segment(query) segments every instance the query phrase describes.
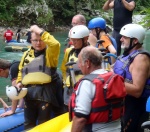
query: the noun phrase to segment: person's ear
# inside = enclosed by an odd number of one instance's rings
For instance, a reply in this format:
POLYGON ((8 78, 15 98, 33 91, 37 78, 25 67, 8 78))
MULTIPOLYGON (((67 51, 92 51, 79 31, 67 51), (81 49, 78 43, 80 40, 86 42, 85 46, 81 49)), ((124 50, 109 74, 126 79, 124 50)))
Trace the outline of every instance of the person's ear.
POLYGON ((84 43, 86 43, 88 39, 88 35, 87 37, 84 37, 84 43))
POLYGON ((136 38, 134 38, 133 43, 135 44, 139 43, 138 39, 136 38))
POLYGON ((88 60, 84 61, 86 62, 86 68, 89 68, 90 66, 90 61, 88 60))

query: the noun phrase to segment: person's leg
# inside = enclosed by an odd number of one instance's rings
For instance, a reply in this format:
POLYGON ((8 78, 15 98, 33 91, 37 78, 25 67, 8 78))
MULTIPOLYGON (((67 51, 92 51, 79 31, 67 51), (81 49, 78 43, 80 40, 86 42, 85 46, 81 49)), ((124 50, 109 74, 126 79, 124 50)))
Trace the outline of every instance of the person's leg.
POLYGON ((52 109, 54 113, 55 116, 57 116, 61 114, 65 113, 64 103, 63 94, 63 83, 62 78, 59 73, 59 78, 57 80, 55 84, 56 84, 55 89, 56 87, 56 97, 59 104, 59 107, 56 107, 52 105, 52 109))
POLYGON ((121 43, 120 39, 121 39, 120 31, 113 30, 112 36, 114 37, 117 43, 117 55, 118 57, 121 53, 121 43))
POLYGON ((38 115, 37 116, 38 112, 37 114, 38 109, 37 104, 38 106, 38 102, 37 101, 33 101, 30 100, 26 101, 25 100, 24 112, 24 116, 25 120, 24 127, 25 130, 30 129, 36 126, 37 117, 38 115))
POLYGON ((9 107, 1 97, 0 99, 0 103, 2 103, 4 109, 6 112, 8 108, 9 110, 9 107))
POLYGON ((146 99, 142 98, 138 98, 138 99, 135 98, 130 96, 126 96, 125 103, 125 112, 121 122, 122 124, 121 128, 121 132, 144 132, 142 129, 139 131, 139 125, 140 127, 142 123, 140 123, 143 119, 143 117, 145 121, 147 118, 148 120, 148 116, 146 117, 145 115, 146 99), (145 120, 145 116, 146 118, 145 120))
POLYGON ((37 123, 38 125, 47 121, 50 120, 51 116, 51 105, 47 102, 42 101, 38 101, 38 117, 37 121, 39 121, 37 123))

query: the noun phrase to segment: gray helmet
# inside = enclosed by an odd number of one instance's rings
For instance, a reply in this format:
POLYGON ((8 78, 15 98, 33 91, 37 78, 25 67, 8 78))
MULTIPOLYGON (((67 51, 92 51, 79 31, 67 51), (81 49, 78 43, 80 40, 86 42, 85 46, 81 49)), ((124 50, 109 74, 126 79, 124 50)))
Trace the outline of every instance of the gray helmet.
POLYGON ((124 26, 121 28, 120 34, 127 37, 132 38, 137 38, 140 44, 142 44, 145 37, 145 30, 141 25, 135 24, 128 24, 124 26))

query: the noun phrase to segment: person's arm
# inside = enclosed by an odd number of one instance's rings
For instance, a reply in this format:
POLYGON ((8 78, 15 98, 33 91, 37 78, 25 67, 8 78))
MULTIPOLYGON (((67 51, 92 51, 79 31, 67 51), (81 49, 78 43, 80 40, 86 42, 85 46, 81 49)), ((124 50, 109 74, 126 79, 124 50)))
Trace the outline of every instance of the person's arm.
MULTIPOLYGON (((108 36, 106 35, 102 35, 101 38, 101 40, 104 40, 103 44, 102 42, 103 47, 107 49, 110 53, 115 54, 116 54, 116 50, 110 40, 108 36)), ((113 57, 111 57, 111 60, 112 64, 117 60, 113 57)))
POLYGON ((0 104, 1 102, 5 111, 10 107, 4 102, 4 101, 1 97, 0 99, 0 104))
POLYGON ((137 98, 140 97, 143 91, 143 89, 145 85, 146 81, 149 77, 150 71, 150 65, 149 58, 148 56, 143 54, 140 54, 136 56, 134 60, 131 64, 129 68, 129 70, 132 76, 133 84, 132 84, 125 82, 125 84, 126 90, 128 94, 133 96, 137 98))
MULTIPOLYGON (((107 47, 107 49, 111 52, 109 53, 116 54, 116 50, 112 44, 107 47)), ((111 57, 111 63, 114 64, 116 60, 114 57, 111 57)))
POLYGON ((97 39, 91 32, 89 35, 88 42, 89 44, 95 47, 96 47, 97 39))
POLYGON ((134 1, 128 2, 126 0, 122 0, 122 2, 126 9, 130 11, 134 10, 135 6, 135 2, 134 1))
MULTIPOLYGON (((12 102, 11 109, 1 114, 0 117, 3 117, 14 114, 17 107, 18 101, 19 100, 12 100, 12 102)), ((12 86, 15 86, 16 84, 16 80, 13 80, 12 82, 12 86)))
POLYGON ((114 6, 114 0, 107 0, 103 6, 104 7, 102 7, 104 11, 106 11, 113 8, 114 6))
POLYGON ((74 116, 73 119, 73 124, 72 125, 71 132, 82 132, 83 129, 87 121, 87 119, 85 118, 80 118, 76 116, 74 116))
POLYGON ((50 65, 51 63, 51 67, 57 67, 59 58, 60 50, 60 43, 51 35, 49 35, 51 34, 45 31, 42 35, 41 37, 41 41, 42 39, 47 45, 46 54, 46 58, 52 58, 50 59, 49 60, 50 65))
POLYGON ((17 77, 16 82, 18 86, 16 87, 21 87, 22 75, 22 73, 21 73, 23 66, 22 68, 23 64, 25 55, 26 57, 27 52, 28 51, 24 52, 24 54, 21 59, 21 61, 19 65, 19 69, 17 77))

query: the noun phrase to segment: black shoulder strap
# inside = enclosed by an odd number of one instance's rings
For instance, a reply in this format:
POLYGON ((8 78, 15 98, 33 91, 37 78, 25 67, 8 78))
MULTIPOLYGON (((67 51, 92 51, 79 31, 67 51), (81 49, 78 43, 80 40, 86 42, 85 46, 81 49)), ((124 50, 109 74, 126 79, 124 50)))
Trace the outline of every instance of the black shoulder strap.
POLYGON ((135 57, 139 54, 144 54, 148 56, 149 57, 150 57, 150 53, 146 50, 142 49, 143 50, 139 50, 132 55, 131 55, 129 59, 130 59, 130 62, 132 62, 135 57))
POLYGON ((71 49, 68 55, 67 61, 69 61, 69 57, 72 55, 75 50, 74 48, 72 49, 71 49))
POLYGON ((150 52, 144 49, 145 50, 139 50, 139 54, 146 54, 149 58, 150 56, 150 52))

